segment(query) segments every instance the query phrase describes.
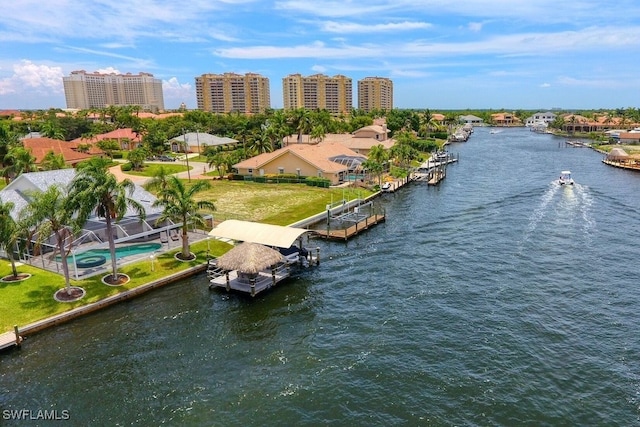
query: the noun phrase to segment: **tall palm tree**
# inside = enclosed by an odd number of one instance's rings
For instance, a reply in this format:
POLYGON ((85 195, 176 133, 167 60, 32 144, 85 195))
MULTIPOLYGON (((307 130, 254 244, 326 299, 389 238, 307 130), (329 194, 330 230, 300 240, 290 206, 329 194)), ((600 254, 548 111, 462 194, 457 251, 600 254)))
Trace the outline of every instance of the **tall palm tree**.
POLYGON ((52 235, 55 239, 57 250, 60 254, 63 272, 65 279, 65 286, 67 294, 71 294, 70 276, 67 258, 72 240, 74 235, 87 218, 77 214, 70 201, 70 196, 60 185, 51 185, 46 191, 30 193, 30 203, 20 213, 20 220, 25 228, 33 228, 37 233, 36 245, 40 245, 52 235))
POLYGON ((147 216, 144 207, 137 201, 131 197, 135 189, 135 184, 128 178, 119 183, 116 177, 108 171, 109 160, 100 158, 94 158, 84 163, 79 167, 76 175, 70 184, 71 204, 80 212, 79 217, 88 218, 92 211, 97 217, 105 219, 105 228, 110 250, 112 269, 112 280, 117 282, 118 278, 113 230, 114 224, 123 218, 129 208, 133 209, 140 220, 144 220, 147 216))
POLYGON ((207 209, 211 211, 215 211, 215 207, 214 203, 204 200, 196 200, 195 195, 209 188, 210 186, 209 182, 201 180, 190 186, 186 186, 183 181, 174 176, 168 178, 166 188, 158 193, 158 199, 154 202, 154 206, 159 206, 163 208, 163 212, 156 222, 160 223, 169 220, 182 223, 182 251, 180 257, 185 260, 190 259, 191 255, 188 237, 188 230, 190 225, 203 226, 205 222, 202 214, 202 210, 207 209))
POLYGON ((9 259, 11 265, 13 277, 18 277, 17 267, 13 255, 15 244, 19 239, 20 229, 17 224, 11 213, 15 206, 11 201, 4 202, 0 199, 0 249, 3 249, 9 259))

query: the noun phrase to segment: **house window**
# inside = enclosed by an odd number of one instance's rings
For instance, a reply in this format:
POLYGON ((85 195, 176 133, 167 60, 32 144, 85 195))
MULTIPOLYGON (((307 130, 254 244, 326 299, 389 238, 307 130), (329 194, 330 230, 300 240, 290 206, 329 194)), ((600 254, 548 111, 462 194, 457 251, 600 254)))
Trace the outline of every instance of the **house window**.
POLYGON ((284 174, 284 168, 282 167, 278 167, 278 170, 279 174, 284 174))
POLYGON ((320 177, 322 177, 322 171, 320 170, 317 171, 317 176, 320 177))
POLYGON ((250 168, 247 170, 248 174, 253 174, 253 170, 254 169, 250 168))

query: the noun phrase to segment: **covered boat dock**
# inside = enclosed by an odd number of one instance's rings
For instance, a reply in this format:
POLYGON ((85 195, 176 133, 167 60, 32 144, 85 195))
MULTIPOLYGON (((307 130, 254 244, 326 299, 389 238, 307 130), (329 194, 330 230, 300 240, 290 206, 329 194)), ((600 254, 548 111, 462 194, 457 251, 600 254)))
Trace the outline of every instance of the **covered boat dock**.
POLYGON ((236 220, 228 220, 221 223, 209 232, 210 237, 237 242, 242 242, 221 257, 209 260, 207 272, 210 283, 210 288, 221 287, 229 291, 233 290, 241 292, 249 293, 253 296, 262 291, 269 289, 290 276, 295 269, 319 264, 319 248, 307 248, 303 246, 303 240, 309 231, 301 228, 290 227, 236 220))

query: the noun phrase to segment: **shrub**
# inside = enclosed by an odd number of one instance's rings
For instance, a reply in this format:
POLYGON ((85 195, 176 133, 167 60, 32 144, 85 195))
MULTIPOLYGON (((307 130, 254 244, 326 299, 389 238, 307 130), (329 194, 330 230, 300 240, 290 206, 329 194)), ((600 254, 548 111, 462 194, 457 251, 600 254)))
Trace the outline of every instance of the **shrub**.
POLYGON ((132 163, 128 162, 121 165, 121 169, 123 172, 130 171, 131 171, 133 167, 132 163))

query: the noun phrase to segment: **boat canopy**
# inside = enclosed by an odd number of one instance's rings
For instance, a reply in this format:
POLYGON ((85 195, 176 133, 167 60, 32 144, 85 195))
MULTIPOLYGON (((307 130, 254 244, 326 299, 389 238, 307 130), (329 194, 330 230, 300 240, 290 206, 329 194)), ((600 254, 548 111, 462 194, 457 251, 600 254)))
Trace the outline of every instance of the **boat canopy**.
POLYGON ((309 231, 306 229, 282 226, 237 220, 226 220, 219 224, 208 233, 212 237, 229 239, 238 241, 258 243, 268 246, 273 246, 281 248, 289 248, 303 235, 309 231))
POLYGON ((566 170, 560 172, 562 173, 560 174, 565 175, 570 175, 571 173, 570 171, 566 170))

